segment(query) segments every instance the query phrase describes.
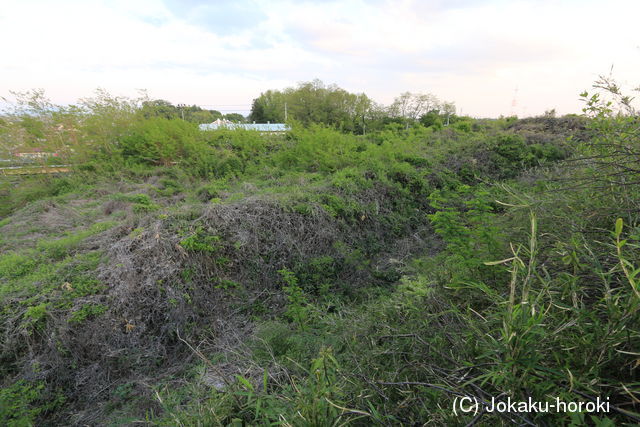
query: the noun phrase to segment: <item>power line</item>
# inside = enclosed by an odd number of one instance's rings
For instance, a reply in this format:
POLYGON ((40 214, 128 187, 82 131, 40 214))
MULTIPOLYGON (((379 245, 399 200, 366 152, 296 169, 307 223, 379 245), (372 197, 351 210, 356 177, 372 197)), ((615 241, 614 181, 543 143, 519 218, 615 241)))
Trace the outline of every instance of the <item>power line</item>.
POLYGON ((251 105, 239 104, 175 104, 176 107, 183 108, 187 108, 195 106, 202 107, 214 107, 218 108, 237 107, 240 109, 251 109, 251 105))
POLYGON ((196 106, 203 108, 207 110, 214 110, 222 112, 238 112, 251 111, 251 107, 242 105, 224 105, 204 104, 200 104, 196 106), (242 107, 240 108, 224 108, 226 107, 242 107))
POLYGON ((250 109, 212 109, 215 111, 221 111, 219 112, 229 111, 233 112, 234 111, 250 111, 250 109))

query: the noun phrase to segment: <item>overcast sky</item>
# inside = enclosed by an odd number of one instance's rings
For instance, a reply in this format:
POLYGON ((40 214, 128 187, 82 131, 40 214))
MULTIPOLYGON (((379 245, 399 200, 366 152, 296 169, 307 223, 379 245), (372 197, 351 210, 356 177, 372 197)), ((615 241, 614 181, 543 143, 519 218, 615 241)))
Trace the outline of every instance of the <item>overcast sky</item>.
POLYGON ((598 74, 607 74, 613 64, 614 75, 625 84, 640 86, 640 0, 444 0, 402 1, 364 0, 314 1, 267 1, 255 0, 209 1, 191 0, 67 1, 0 0, 0 97, 9 91, 42 88, 55 103, 72 103, 101 87, 115 95, 136 96, 136 89, 147 89, 151 97, 178 103, 195 104, 228 112, 248 112, 252 99, 267 89, 280 89, 317 78, 352 92, 364 92, 378 102, 388 104, 403 91, 432 93, 444 100, 454 101, 463 114, 486 117, 515 114, 521 116, 536 115, 554 107, 559 113, 580 112, 579 92, 589 88, 598 74))

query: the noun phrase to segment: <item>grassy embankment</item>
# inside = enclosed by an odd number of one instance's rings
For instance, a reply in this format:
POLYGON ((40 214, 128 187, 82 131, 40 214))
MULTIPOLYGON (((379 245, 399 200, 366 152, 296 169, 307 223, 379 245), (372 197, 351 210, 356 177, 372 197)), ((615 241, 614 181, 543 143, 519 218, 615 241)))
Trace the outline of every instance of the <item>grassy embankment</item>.
POLYGON ((617 153, 623 143, 637 159, 637 119, 601 116, 590 118, 477 121, 463 120, 447 128, 393 128, 362 137, 318 127, 298 128, 284 136, 264 136, 249 132, 198 132, 194 126, 178 120, 144 119, 124 125, 114 144, 96 145, 81 154, 82 162, 71 175, 6 179, 1 190, 0 329, 3 338, 0 356, 0 421, 4 424, 79 424, 147 422, 160 425, 284 424, 289 425, 468 423, 474 416, 456 417, 450 409, 455 397, 464 393, 487 403, 492 397, 543 400, 558 396, 568 401, 608 398, 617 408, 608 414, 480 414, 480 423, 633 423, 638 401, 639 209, 637 174, 617 153))

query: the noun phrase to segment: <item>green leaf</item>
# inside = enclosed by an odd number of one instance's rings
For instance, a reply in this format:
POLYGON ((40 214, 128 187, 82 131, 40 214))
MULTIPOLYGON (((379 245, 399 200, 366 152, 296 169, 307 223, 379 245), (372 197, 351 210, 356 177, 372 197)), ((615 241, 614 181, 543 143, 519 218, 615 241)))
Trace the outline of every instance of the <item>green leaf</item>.
POLYGON ((248 380, 243 377, 239 375, 236 375, 237 380, 242 384, 249 390, 252 391, 254 391, 254 387, 253 386, 248 380))
POLYGON ((616 221, 615 226, 615 236, 618 237, 621 235, 623 228, 623 222, 622 218, 618 218, 616 221))
POLYGON ((629 268, 632 269, 634 268, 634 265, 629 261, 625 259, 621 258, 620 261, 624 266, 629 268))
POLYGON ((490 266, 502 264, 509 262, 515 259, 515 257, 510 257, 512 258, 509 258, 497 261, 483 262, 484 265, 490 266))

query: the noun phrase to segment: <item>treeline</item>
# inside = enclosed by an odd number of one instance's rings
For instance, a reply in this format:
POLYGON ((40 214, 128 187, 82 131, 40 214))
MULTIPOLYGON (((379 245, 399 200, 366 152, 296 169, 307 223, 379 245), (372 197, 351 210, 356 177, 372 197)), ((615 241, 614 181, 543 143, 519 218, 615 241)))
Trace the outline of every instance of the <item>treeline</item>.
MULTIPOLYGON (((247 120, 238 113, 224 114, 216 110, 207 110, 195 105, 175 105, 166 100, 151 99, 145 94, 137 98, 114 96, 99 88, 92 97, 82 98, 72 105, 56 105, 47 98, 43 90, 34 90, 26 92, 11 92, 12 98, 1 98, 6 106, 0 117, 0 158, 11 160, 17 150, 35 150, 56 155, 35 157, 29 161, 82 164, 98 157, 107 158, 122 164, 118 159, 153 165, 171 165, 186 158, 203 159, 202 147, 206 146, 196 124, 210 123, 218 119, 240 122, 247 120)), ((296 127, 326 126, 342 132, 358 135, 371 135, 381 132, 425 128, 439 129, 450 123, 454 129, 469 132, 474 122, 471 118, 456 116, 453 103, 441 102, 435 95, 403 93, 389 107, 377 104, 364 94, 352 94, 334 85, 324 85, 319 79, 281 91, 267 91, 254 100, 249 119, 258 122, 288 122, 296 127)))
POLYGON ((104 143, 115 143, 122 134, 126 133, 132 123, 151 119, 180 120, 195 124, 210 123, 219 119, 240 123, 250 120, 260 123, 297 123, 307 127, 314 124, 325 125, 344 132, 362 134, 393 128, 407 128, 418 125, 438 129, 450 124, 467 129, 472 123, 471 118, 456 116, 454 103, 440 101, 435 95, 405 92, 396 98, 391 105, 386 106, 376 103, 364 93, 357 94, 351 93, 334 85, 327 85, 317 80, 300 83, 297 87, 281 90, 268 90, 253 100, 251 112, 247 118, 238 113, 224 114, 217 110, 208 110, 195 105, 174 104, 163 99, 151 99, 146 95, 136 98, 114 96, 99 88, 92 97, 82 98, 74 105, 55 105, 47 98, 43 90, 35 90, 24 92, 11 92, 12 98, 1 98, 5 106, 0 115, 0 150, 9 152, 20 146, 43 147, 62 152, 84 150, 88 146, 104 143))
POLYGON ((180 119, 197 124, 208 123, 221 119, 242 124, 248 120, 258 123, 275 123, 298 122, 307 127, 313 124, 325 125, 344 132, 359 134, 382 130, 390 124, 396 124, 407 128, 419 123, 426 127, 432 126, 440 128, 460 120, 455 114, 456 108, 453 102, 442 101, 432 94, 406 92, 396 97, 391 105, 387 106, 377 103, 364 93, 351 93, 333 84, 327 85, 317 79, 280 90, 268 90, 253 100, 250 114, 246 117, 238 113, 223 114, 217 110, 207 110, 195 105, 173 104, 168 101, 160 99, 141 101, 139 113, 144 118, 180 119))
POLYGON ((199 124, 210 123, 219 119, 224 119, 232 122, 241 123, 246 121, 245 117, 241 114, 237 113, 222 114, 219 110, 207 110, 195 105, 190 106, 182 104, 174 105, 170 102, 165 100, 157 99, 153 100, 143 101, 140 112, 142 116, 146 118, 159 117, 169 119, 175 119, 180 118, 186 121, 199 124))
POLYGON ((307 126, 311 124, 323 124, 344 131, 359 134, 382 129, 389 124, 395 123, 407 127, 418 122, 426 126, 441 127, 456 120, 454 103, 442 101, 432 94, 427 94, 406 92, 397 97, 390 106, 385 106, 374 101, 364 93, 351 93, 334 84, 326 85, 319 79, 308 82, 302 82, 296 87, 290 87, 283 90, 268 90, 253 101, 249 120, 261 123, 295 120, 307 126))

